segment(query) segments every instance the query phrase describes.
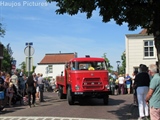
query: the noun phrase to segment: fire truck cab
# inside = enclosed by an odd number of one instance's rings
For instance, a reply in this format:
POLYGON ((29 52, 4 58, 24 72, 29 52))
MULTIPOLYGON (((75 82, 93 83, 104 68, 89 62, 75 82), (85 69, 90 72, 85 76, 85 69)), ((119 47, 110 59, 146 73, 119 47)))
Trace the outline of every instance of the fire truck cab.
POLYGON ((74 58, 72 59, 67 63, 66 63, 64 72, 62 73, 65 75, 58 76, 56 77, 57 87, 59 91, 59 98, 62 99, 67 98, 69 105, 73 105, 76 100, 84 99, 82 98, 85 97, 89 97, 98 98, 102 98, 105 105, 106 104, 107 105, 108 104, 109 94, 111 93, 110 90, 109 84, 108 73, 106 64, 105 59, 92 57, 87 56, 87 57, 74 58))

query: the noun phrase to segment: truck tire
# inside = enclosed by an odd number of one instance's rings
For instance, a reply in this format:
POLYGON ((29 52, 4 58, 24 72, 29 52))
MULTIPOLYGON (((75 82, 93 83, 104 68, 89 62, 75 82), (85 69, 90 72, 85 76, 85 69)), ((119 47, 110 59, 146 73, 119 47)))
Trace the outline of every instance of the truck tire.
POLYGON ((74 96, 71 95, 71 89, 72 88, 68 87, 67 92, 67 96, 68 104, 70 105, 74 105, 74 96))
POLYGON ((63 87, 59 86, 58 91, 58 95, 60 99, 66 99, 66 95, 64 94, 63 93, 63 87))
POLYGON ((104 105, 108 105, 109 101, 109 95, 104 95, 103 98, 104 105))

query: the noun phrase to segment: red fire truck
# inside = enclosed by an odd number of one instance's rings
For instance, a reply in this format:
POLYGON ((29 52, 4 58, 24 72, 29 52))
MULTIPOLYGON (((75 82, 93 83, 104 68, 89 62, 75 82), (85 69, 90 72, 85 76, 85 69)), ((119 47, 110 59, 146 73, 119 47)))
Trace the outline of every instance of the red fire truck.
POLYGON ((58 94, 60 99, 65 99, 67 98, 69 105, 73 105, 77 99, 78 100, 83 99, 83 97, 87 97, 102 98, 104 102, 105 106, 106 105, 108 104, 109 94, 111 93, 110 90, 109 84, 108 73, 106 64, 105 59, 101 58, 97 58, 88 56, 84 57, 76 58, 71 59, 67 64, 66 62, 64 73, 62 72, 61 76, 58 76, 56 77, 57 87, 59 91, 59 93, 58 94), (92 69, 88 68, 91 67, 92 69))

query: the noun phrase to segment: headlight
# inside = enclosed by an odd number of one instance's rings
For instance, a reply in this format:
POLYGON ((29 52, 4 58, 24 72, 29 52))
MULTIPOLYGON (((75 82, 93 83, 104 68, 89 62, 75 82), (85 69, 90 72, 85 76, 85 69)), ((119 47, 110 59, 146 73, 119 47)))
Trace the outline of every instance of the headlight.
POLYGON ((78 90, 80 89, 80 86, 79 85, 75 85, 75 89, 78 90))

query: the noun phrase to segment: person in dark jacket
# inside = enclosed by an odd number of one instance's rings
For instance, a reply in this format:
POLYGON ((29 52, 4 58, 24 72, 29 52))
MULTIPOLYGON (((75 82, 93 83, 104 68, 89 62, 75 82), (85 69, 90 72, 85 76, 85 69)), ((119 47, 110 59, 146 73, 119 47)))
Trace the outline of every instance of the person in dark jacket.
POLYGON ((135 83, 134 83, 137 89, 137 97, 138 101, 139 115, 139 120, 143 119, 144 117, 148 117, 149 115, 149 110, 148 106, 145 101, 145 99, 149 89, 150 79, 148 72, 148 70, 146 69, 148 69, 146 65, 141 64, 140 67, 140 73, 137 74, 135 78, 135 83))
POLYGON ((5 91, 4 84, 4 80, 1 75, 2 75, 1 70, 0 72, 0 95, 1 93, 0 102, 0 111, 3 110, 4 110, 4 103, 5 93, 4 95, 5 91), (2 99, 2 97, 3 97, 3 98, 2 99))
POLYGON ((30 76, 29 76, 26 82, 27 91, 28 97, 28 104, 31 109, 31 101, 30 103, 31 99, 31 94, 33 98, 32 101, 32 105, 34 108, 35 104, 35 100, 36 86, 36 81, 35 77, 36 79, 36 74, 34 73, 30 76))

